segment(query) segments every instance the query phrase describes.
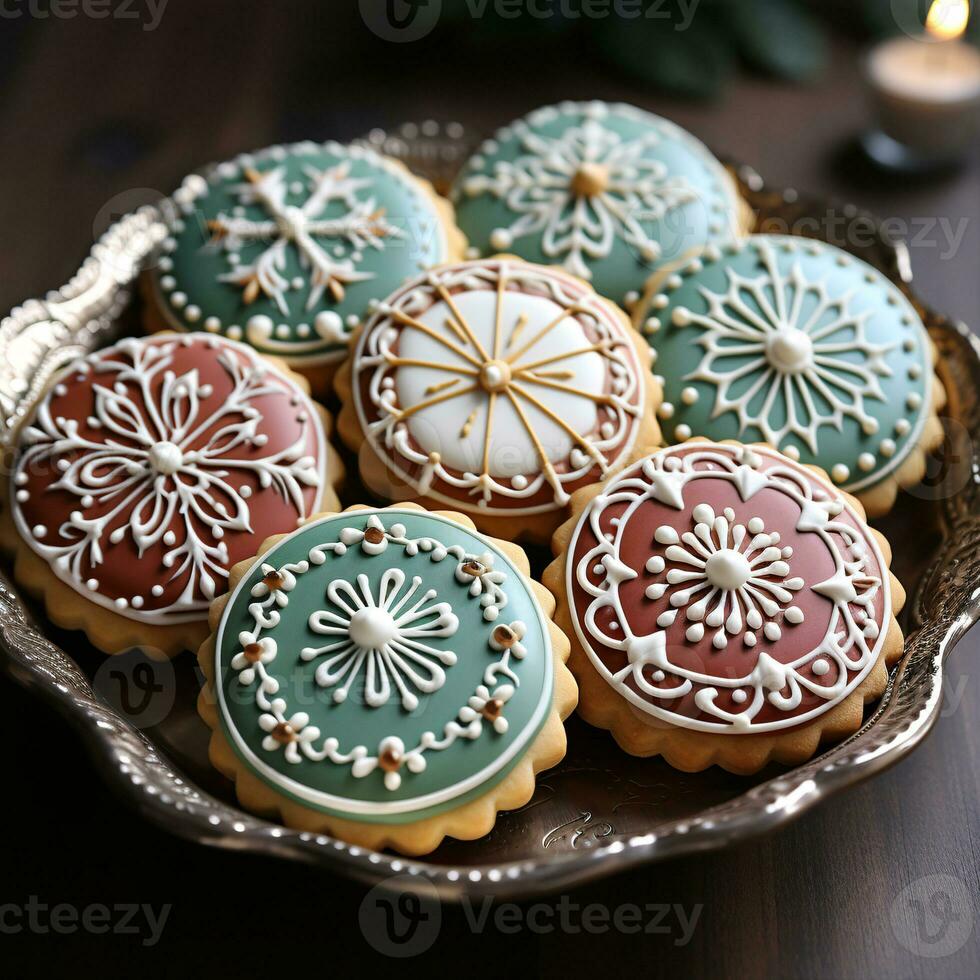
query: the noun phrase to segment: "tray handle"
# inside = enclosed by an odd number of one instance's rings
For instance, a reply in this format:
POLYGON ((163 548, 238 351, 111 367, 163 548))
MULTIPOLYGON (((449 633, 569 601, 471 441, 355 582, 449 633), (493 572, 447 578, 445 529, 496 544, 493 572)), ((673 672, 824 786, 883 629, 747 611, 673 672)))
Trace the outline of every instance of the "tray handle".
POLYGON ((161 207, 145 206, 111 226, 95 245, 74 276, 61 288, 48 293, 45 299, 31 299, 16 307, 0 323, 0 449, 8 448, 20 422, 54 373, 65 365, 94 348, 113 330, 117 318, 129 300, 131 286, 147 258, 166 236, 166 224, 161 207))

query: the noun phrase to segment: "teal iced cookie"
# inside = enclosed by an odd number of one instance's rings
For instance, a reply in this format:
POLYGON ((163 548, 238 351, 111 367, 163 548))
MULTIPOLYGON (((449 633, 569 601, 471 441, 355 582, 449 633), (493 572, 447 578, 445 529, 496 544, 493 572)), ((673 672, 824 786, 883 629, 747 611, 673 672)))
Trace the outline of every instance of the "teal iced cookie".
POLYGON ((654 277, 634 320, 655 351, 655 368, 664 383, 664 402, 659 410, 666 440, 676 443, 693 435, 718 440, 765 441, 802 463, 819 465, 847 492, 867 492, 896 471, 919 443, 932 410, 934 378, 930 343, 921 319, 905 296, 882 274, 850 254, 824 243, 791 236, 753 235, 737 245, 710 248, 675 272, 654 277))
POLYGON ((678 259, 706 242, 730 239, 739 229, 739 205, 734 185, 721 165, 700 141, 670 121, 625 104, 567 102, 537 110, 501 129, 472 156, 454 184, 452 195, 459 225, 471 243, 470 257, 506 252, 540 264, 561 264, 567 271, 589 281, 600 294, 627 305, 660 263, 678 259))
POLYGON ((305 142, 288 146, 275 146, 214 166, 206 176, 190 175, 173 196, 177 213, 151 280, 155 305, 169 327, 187 330, 203 330, 247 342, 262 352, 277 355, 299 367, 342 358, 351 332, 360 322, 372 301, 384 298, 408 277, 455 256, 447 206, 439 203, 431 189, 398 163, 363 147, 305 142))
POLYGON ((277 793, 321 813, 369 823, 408 823, 458 807, 498 784, 524 756, 552 709, 554 670, 548 623, 528 580, 490 540, 443 517, 415 510, 350 511, 308 524, 273 546, 239 583, 224 610, 216 636, 216 687, 222 732, 247 770, 277 793))

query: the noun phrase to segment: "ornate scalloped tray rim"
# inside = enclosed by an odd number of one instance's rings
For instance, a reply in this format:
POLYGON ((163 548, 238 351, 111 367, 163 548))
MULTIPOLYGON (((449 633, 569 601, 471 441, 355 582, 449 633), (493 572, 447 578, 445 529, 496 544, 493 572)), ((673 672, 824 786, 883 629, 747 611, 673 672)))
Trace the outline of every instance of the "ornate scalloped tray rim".
POLYGON ((618 840, 603 846, 550 856, 545 860, 483 866, 448 867, 352 847, 328 837, 292 831, 240 812, 198 789, 158 754, 152 743, 97 698, 78 665, 31 624, 17 594, 0 575, 0 645, 10 658, 5 667, 14 678, 56 708, 76 726, 107 781, 127 802, 159 827, 198 843, 238 850, 255 850, 350 874, 371 885, 398 874, 399 887, 410 888, 414 877, 422 888, 434 887, 442 900, 490 896, 527 898, 573 886, 644 863, 723 847, 784 825, 820 801, 900 761, 927 735, 938 717, 942 698, 942 658, 980 614, 980 607, 960 617, 942 639, 924 692, 903 691, 903 681, 916 651, 911 651, 895 672, 880 709, 855 736, 805 766, 757 786, 731 802, 707 810, 694 819, 667 822, 658 833, 618 840), (862 743, 888 714, 899 728, 890 740, 862 743))
MULTIPOLYGON (((644 836, 618 835, 594 846, 517 862, 450 866, 352 847, 328 837, 296 832, 251 816, 197 788, 142 734, 98 698, 81 668, 33 623, 15 588, 0 574, 0 662, 11 676, 62 712, 79 730, 100 769, 127 802, 160 827, 201 844, 280 855, 375 883, 398 874, 400 887, 436 887, 440 898, 529 896, 572 886, 643 863, 720 847, 781 826, 829 796, 894 764, 921 742, 937 720, 942 700, 943 662, 958 640, 980 617, 977 547, 980 536, 978 481, 973 476, 973 444, 980 436, 980 344, 968 329, 924 308, 909 290, 909 256, 904 246, 889 239, 870 215, 852 206, 809 201, 792 191, 770 191, 749 167, 731 168, 763 226, 773 218, 790 227, 799 217, 840 207, 849 219, 872 223, 876 240, 866 256, 904 287, 920 309, 943 356, 943 368, 958 400, 961 441, 950 450, 970 472, 950 493, 942 493, 943 546, 922 577, 908 607, 906 652, 879 706, 857 734, 813 760, 689 818, 666 821, 644 836), (930 596, 928 617, 921 601, 930 596)), ((75 278, 61 290, 18 307, 0 323, 0 417, 0 447, 52 370, 105 339, 129 297, 128 286, 163 234, 162 209, 144 208, 115 224, 97 244, 75 278)), ((442 186, 468 148, 458 128, 426 124, 368 137, 368 142, 398 156, 442 186)))

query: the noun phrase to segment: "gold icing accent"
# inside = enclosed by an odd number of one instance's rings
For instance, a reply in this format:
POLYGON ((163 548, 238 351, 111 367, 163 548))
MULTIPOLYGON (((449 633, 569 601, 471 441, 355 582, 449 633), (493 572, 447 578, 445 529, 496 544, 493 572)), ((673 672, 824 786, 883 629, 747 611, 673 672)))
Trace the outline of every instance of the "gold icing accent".
POLYGON ((610 172, 609 167, 601 163, 589 162, 582 162, 571 179, 570 186, 572 193, 578 197, 593 197, 601 195, 608 189, 610 181, 610 172))
MULTIPOLYGON (((503 322, 503 304, 509 281, 506 264, 501 264, 496 285, 492 340, 489 353, 455 301, 453 292, 442 283, 430 282, 431 288, 449 310, 442 333, 402 310, 392 309, 386 314, 402 326, 425 334, 464 362, 466 366, 421 358, 406 358, 386 353, 385 363, 392 368, 417 367, 473 378, 473 384, 461 385, 459 377, 428 385, 420 402, 404 407, 387 406, 393 418, 403 421, 435 405, 476 392, 486 395, 486 418, 479 484, 491 488, 490 453, 494 432, 494 417, 498 395, 509 398, 540 462, 542 474, 559 501, 568 499, 557 473, 524 407, 525 402, 550 420, 607 473, 608 463, 587 435, 577 432, 556 412, 527 389, 527 385, 542 387, 589 400, 599 407, 618 404, 613 393, 594 393, 574 385, 575 371, 562 367, 541 371, 537 370, 592 352, 608 358, 616 343, 606 340, 541 358, 525 364, 519 360, 549 335, 564 320, 582 315, 597 317, 596 311, 573 301, 530 337, 522 338, 530 319, 528 312, 521 312, 508 335, 503 322)), ((469 438, 483 406, 471 408, 459 431, 459 439, 469 438)), ((439 454, 430 454, 429 463, 436 466, 440 461, 439 454)), ((625 405, 625 409, 635 416, 635 408, 625 405)))
POLYGON ((460 433, 460 438, 466 438, 470 432, 478 414, 476 409, 474 409, 467 418, 462 427, 460 433))

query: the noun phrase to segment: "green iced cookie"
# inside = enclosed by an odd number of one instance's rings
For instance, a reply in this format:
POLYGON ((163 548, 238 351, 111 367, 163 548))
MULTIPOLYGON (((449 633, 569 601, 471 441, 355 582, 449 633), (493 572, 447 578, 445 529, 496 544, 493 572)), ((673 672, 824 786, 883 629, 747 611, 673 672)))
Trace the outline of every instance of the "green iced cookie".
POLYGON ((670 121, 624 104, 568 102, 539 109, 498 131, 466 164, 452 191, 458 222, 471 244, 471 258, 505 251, 540 264, 561 264, 568 271, 589 281, 599 293, 625 304, 660 264, 679 258, 709 241, 730 239, 738 229, 738 203, 733 184, 725 170, 701 142, 670 121))
POLYGON ((372 301, 380 300, 420 270, 453 258, 450 229, 433 192, 398 163, 363 147, 309 143, 275 146, 214 166, 206 176, 190 175, 173 197, 178 212, 151 278, 155 303, 167 324, 178 329, 207 331, 246 341, 262 352, 280 356, 300 367, 342 358, 351 332, 360 322, 372 301))
POLYGON ((664 383, 664 402, 659 411, 666 440, 676 442, 697 434, 715 440, 766 441, 801 462, 819 465, 849 492, 866 491, 896 469, 917 445, 931 409, 933 378, 929 341, 921 319, 907 299, 885 276, 854 256, 824 243, 791 236, 753 235, 737 246, 713 247, 652 287, 637 312, 637 323, 656 353, 655 369, 664 383))
POLYGON ((459 806, 499 783, 527 751, 552 708, 554 670, 548 624, 527 579, 489 540, 443 517, 417 510, 352 511, 308 524, 277 544, 240 582, 225 609, 216 640, 216 689, 223 733, 248 770, 276 792, 320 812, 364 822, 409 823, 459 806))

